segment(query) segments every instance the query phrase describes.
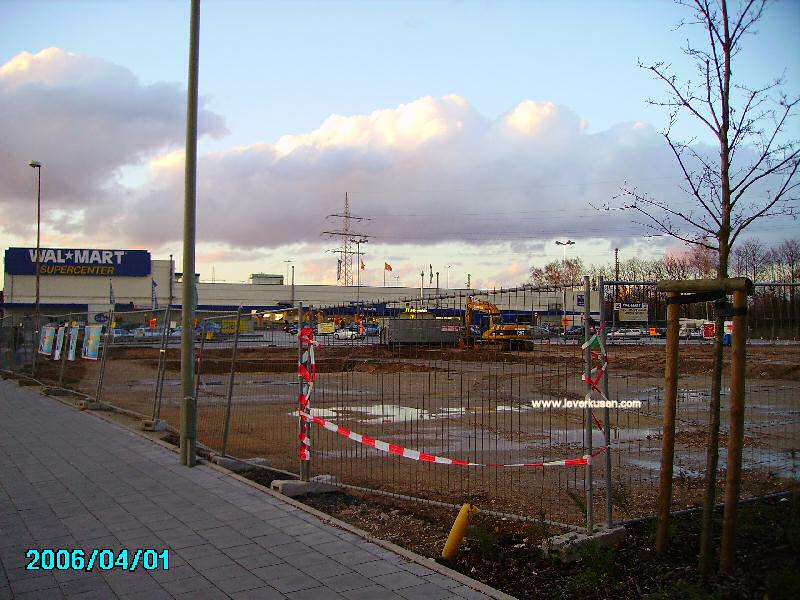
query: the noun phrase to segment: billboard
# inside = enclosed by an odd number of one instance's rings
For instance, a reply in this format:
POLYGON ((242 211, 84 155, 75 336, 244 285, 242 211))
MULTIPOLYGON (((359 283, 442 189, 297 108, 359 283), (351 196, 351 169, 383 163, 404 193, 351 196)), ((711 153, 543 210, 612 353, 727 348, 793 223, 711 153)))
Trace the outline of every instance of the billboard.
MULTIPOLYGON (((40 248, 39 275, 95 276, 114 277, 124 276, 135 277, 149 276, 151 272, 151 259, 149 251, 139 250, 71 249, 40 248)), ((5 252, 5 272, 11 275, 36 275, 36 248, 8 248, 5 252)))
POLYGON ((625 321, 648 322, 648 303, 624 302, 620 303, 614 303, 614 308, 618 313, 618 321, 625 321))

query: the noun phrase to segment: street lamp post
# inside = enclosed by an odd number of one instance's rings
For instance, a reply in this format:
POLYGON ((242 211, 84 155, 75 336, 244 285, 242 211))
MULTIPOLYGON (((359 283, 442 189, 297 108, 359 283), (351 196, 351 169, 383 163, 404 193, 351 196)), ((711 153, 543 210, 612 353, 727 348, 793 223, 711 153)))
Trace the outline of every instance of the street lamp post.
POLYGON ((360 272, 362 269, 362 256, 360 250, 360 245, 363 243, 368 243, 368 239, 364 237, 360 237, 358 238, 353 238, 349 241, 356 244, 357 248, 357 300, 360 300, 360 288, 361 284, 360 279, 360 272))
MULTIPOLYGON (((40 330, 40 241, 41 215, 41 163, 32 159, 28 165, 37 171, 37 217, 36 244, 35 267, 35 328, 34 345, 38 344, 38 338, 40 330)), ((35 346, 34 350, 32 367, 35 375, 38 350, 35 346)))
POLYGON ((451 265, 446 265, 446 286, 448 290, 450 289, 449 286, 449 276, 451 265))
POLYGON ((288 260, 288 259, 283 261, 286 265, 285 270, 285 274, 284 285, 288 285, 289 273, 289 265, 294 262, 292 261, 294 260, 288 260))
MULTIPOLYGON (((566 286, 564 282, 562 282, 562 293, 563 291, 562 310, 563 315, 562 324, 564 328, 564 342, 566 343, 567 316, 566 315, 566 286)), ((563 246, 563 252, 562 271, 566 266, 566 251, 568 246, 576 244, 575 242, 569 239, 563 242, 556 239, 556 245, 563 246)))

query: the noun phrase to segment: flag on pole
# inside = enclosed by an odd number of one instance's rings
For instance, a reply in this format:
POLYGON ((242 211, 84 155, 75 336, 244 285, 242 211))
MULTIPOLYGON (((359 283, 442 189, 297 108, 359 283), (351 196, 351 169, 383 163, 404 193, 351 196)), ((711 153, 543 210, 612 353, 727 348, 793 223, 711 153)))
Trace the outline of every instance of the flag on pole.
POLYGON ((365 264, 364 260, 362 258, 361 263, 360 267, 362 269, 360 270, 365 270, 366 265, 365 264))
POLYGON ((114 293, 112 280, 109 277, 109 304, 114 305, 115 303, 115 295, 114 293))
POLYGON ((158 308, 157 294, 156 289, 158 285, 155 280, 151 278, 151 293, 152 309, 154 310, 158 308))
POLYGON ((433 273, 432 264, 429 265, 430 271, 429 280, 429 284, 432 284, 433 278, 433 273))
POLYGON ((393 270, 391 265, 385 261, 384 270, 392 272, 391 271, 393 270))

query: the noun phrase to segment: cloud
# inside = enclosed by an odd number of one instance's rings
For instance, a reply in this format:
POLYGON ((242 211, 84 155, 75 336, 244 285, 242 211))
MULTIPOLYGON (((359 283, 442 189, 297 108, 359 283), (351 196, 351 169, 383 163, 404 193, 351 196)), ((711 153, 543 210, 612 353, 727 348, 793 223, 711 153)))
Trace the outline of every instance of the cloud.
MULTIPOLYGON (((222 263, 258 271, 268 262, 280 265, 285 256, 315 260, 339 242, 322 233, 342 228, 341 219, 325 217, 342 212, 345 192, 349 192, 352 212, 370 219, 353 223, 352 230, 373 236, 368 247, 385 246, 385 256, 409 256, 397 266, 412 275, 438 252, 446 264, 468 263, 475 280, 497 280, 497 284, 517 283, 528 265, 553 254, 553 239, 569 237, 590 249, 629 245, 646 231, 628 211, 596 211, 618 194, 624 182, 680 206, 685 199, 676 165, 661 136, 647 123, 627 122, 590 134, 586 121, 567 107, 552 102, 524 99, 494 119, 481 114, 463 97, 455 95, 424 97, 393 107, 355 115, 331 115, 314 129, 200 156, 198 170, 198 257, 207 264, 222 263)), ((174 83, 143 84, 125 67, 51 47, 35 54, 21 53, 0 67, 0 206, 5 218, 0 225, 12 240, 29 233, 35 187, 27 162, 32 158, 43 162, 43 204, 51 239, 90 239, 93 243, 152 248, 177 248, 182 235, 184 168, 185 89, 174 83), (122 173, 136 167, 139 181, 134 184, 122 173)), ((200 134, 219 137, 226 132, 223 118, 204 107, 200 113, 200 134)), ((318 264, 309 262, 304 278, 331 271, 332 253, 318 264)), ((379 265, 383 257, 375 255, 369 260, 379 265)))
MULTIPOLYGON (((534 243, 559 237, 625 237, 641 235, 642 228, 632 227, 629 214, 597 212, 590 207, 606 204, 626 180, 637 180, 677 196, 677 173, 660 136, 651 127, 637 123, 620 124, 603 132, 588 135, 584 121, 570 109, 548 102, 523 101, 494 121, 478 113, 465 98, 453 94, 439 98, 424 97, 392 109, 381 109, 367 115, 332 115, 313 131, 203 156, 199 165, 198 215, 200 239, 248 248, 275 247, 300 241, 319 241, 321 232, 340 229, 341 221, 324 217, 343 211, 344 192, 349 192, 352 212, 371 218, 352 227, 384 244, 432 244, 455 241, 483 244, 498 242, 534 243)), ((158 156, 151 163, 151 181, 134 192, 120 223, 120 233, 152 244, 176 238, 181 217, 182 161, 158 156), (163 218, 155 222, 147 218, 157 206, 163 218)))
MULTIPOLYGON (((1 226, 8 232, 17 232, 30 221, 30 202, 36 190, 28 163, 32 158, 42 163, 43 210, 75 211, 79 217, 62 220, 55 213, 53 227, 73 231, 82 226, 85 233, 95 230, 99 221, 118 217, 130 192, 120 182, 121 169, 146 162, 151 157, 182 145, 185 138, 185 89, 174 83, 143 84, 128 69, 99 59, 54 48, 47 48, 35 54, 22 52, 0 67, 0 180, 0 207, 5 217, 1 226)), ((200 114, 201 134, 219 136, 226 132, 222 117, 202 107, 200 114)))

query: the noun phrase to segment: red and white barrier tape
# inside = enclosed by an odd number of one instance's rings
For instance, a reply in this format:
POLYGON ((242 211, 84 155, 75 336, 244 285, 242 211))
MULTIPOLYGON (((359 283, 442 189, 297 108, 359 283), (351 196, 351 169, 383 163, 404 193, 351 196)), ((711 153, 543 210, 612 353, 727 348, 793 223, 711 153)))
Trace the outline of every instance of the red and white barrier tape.
MULTIPOLYGON (((592 391, 596 392, 604 401, 608 401, 608 399, 600 388, 599 385, 608 368, 608 362, 607 351, 603 342, 601 334, 606 325, 605 320, 595 331, 593 335, 581 346, 581 350, 585 350, 593 345, 595 341, 598 343, 599 349, 600 364, 592 368, 590 372, 582 374, 582 381, 588 383, 590 387, 585 397, 586 401, 591 401, 591 397, 592 391)), ((598 419, 590 409, 593 421, 600 431, 604 431, 603 423, 598 419)))
MULTIPOLYGON (((314 333, 312 327, 301 327, 298 333, 300 343, 308 345, 307 351, 303 352, 298 363, 298 374, 301 378, 298 400, 300 415, 307 414, 310 410, 309 403, 317 373, 314 350, 318 343, 314 338, 314 333)), ((300 442, 299 457, 302 462, 310 460, 310 449, 311 441, 308 435, 309 429, 309 422, 301 417, 299 437, 300 442)))
POLYGON ((439 456, 410 449, 383 441, 369 436, 357 433, 320 417, 310 415, 308 412, 301 411, 300 417, 303 422, 313 422, 328 430, 348 439, 383 452, 414 460, 432 463, 459 466, 501 468, 525 467, 574 466, 584 466, 590 463, 592 459, 606 451, 606 447, 600 448, 590 455, 585 455, 579 458, 540 462, 504 464, 492 463, 477 463, 460 459, 455 459, 439 456))

